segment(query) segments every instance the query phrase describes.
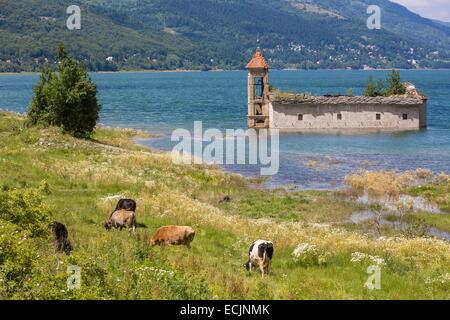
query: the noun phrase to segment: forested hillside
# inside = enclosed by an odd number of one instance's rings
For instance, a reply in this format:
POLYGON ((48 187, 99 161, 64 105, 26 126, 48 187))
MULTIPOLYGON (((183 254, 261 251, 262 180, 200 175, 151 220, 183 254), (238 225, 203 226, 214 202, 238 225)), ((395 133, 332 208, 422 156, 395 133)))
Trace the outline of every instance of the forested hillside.
POLYGON ((171 0, 79 0, 82 15, 81 30, 70 30, 66 28, 67 8, 74 1, 58 0, 0 0, 0 71, 40 70, 45 63, 55 64, 54 52, 59 42, 63 42, 72 54, 84 61, 90 70, 163 69, 240 69, 244 67, 259 37, 265 55, 273 68, 362 68, 366 66, 380 68, 450 67, 450 27, 445 24, 422 18, 403 7, 386 0, 332 0, 171 0), (368 4, 378 4, 382 9, 382 30, 369 30, 366 26, 368 4))

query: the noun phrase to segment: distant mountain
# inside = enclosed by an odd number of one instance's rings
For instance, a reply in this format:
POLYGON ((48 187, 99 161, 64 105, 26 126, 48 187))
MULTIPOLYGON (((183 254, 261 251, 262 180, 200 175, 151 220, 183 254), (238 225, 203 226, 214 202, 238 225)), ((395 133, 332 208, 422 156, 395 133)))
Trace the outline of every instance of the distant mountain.
POLYGON ((445 26, 450 27, 450 22, 443 21, 437 20, 432 20, 433 22, 444 25, 445 26))
POLYGON ((263 51, 272 68, 362 68, 366 66, 380 68, 450 67, 450 26, 424 18, 409 11, 404 7, 386 0, 78 0, 82 13, 82 30, 69 31, 66 27, 66 9, 74 1, 58 0, 0 0, 0 71, 40 70, 45 63, 55 64, 54 53, 59 42, 64 42, 71 53, 84 62, 92 70, 159 69, 243 69, 256 45, 256 38, 260 38, 263 51), (366 27, 367 7, 373 3, 382 7, 382 30, 370 30, 366 27))

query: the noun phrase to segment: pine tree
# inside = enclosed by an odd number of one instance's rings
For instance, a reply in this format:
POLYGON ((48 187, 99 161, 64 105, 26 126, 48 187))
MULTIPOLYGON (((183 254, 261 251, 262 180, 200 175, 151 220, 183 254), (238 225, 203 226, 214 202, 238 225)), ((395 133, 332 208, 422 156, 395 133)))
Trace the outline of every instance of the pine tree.
POLYGON ((383 80, 379 80, 377 83, 376 87, 375 91, 376 89, 376 96, 382 96, 384 95, 386 90, 385 87, 384 82, 383 80))
POLYGON ((392 71, 389 75, 388 83, 388 87, 386 91, 385 95, 389 96, 394 95, 398 95, 405 94, 406 90, 406 88, 402 85, 401 81, 400 72, 397 70, 392 70, 392 71))
POLYGON ((375 97, 377 94, 377 89, 372 76, 370 76, 368 80, 368 81, 364 94, 364 96, 371 97, 375 97))
POLYGON ((31 124, 55 125, 60 127, 65 131, 77 137, 88 137, 92 134, 99 116, 100 106, 96 98, 97 91, 95 83, 91 80, 84 66, 76 61, 68 55, 63 45, 60 45, 58 53, 59 64, 58 68, 59 74, 52 73, 49 68, 45 68, 38 83, 34 89, 34 96, 28 113, 31 124))
POLYGON ((370 75, 364 94, 365 96, 372 97, 383 96, 385 93, 385 88, 383 80, 379 80, 376 84, 374 81, 373 77, 371 76, 370 75))

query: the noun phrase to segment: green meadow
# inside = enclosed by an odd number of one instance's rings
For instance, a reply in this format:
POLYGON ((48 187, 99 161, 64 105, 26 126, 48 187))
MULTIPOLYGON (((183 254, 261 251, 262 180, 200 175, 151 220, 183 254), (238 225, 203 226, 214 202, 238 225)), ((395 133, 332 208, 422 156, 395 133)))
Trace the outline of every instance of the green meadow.
POLYGON ((393 215, 389 220, 401 220, 408 228, 395 228, 395 224, 383 224, 377 233, 370 220, 357 225, 351 221, 352 214, 373 209, 373 205, 355 201, 355 194, 344 191, 311 191, 263 190, 253 187, 255 182, 207 165, 174 165, 169 154, 155 151, 133 143, 136 139, 149 137, 143 132, 98 127, 91 140, 77 139, 61 133, 60 129, 29 127, 25 118, 9 113, 0 113, 0 299, 450 299, 450 242, 430 237, 424 230, 432 226, 450 233, 449 204, 450 179, 438 179, 429 185, 401 189, 406 194, 423 197, 439 206, 442 212, 438 214, 416 211, 404 210, 401 216, 393 215), (197 233, 190 250, 183 247, 149 247, 148 240, 157 228, 169 224, 193 226, 197 233), (116 204, 118 197, 130 197, 137 201, 137 218, 139 226, 133 236, 126 231, 106 231, 103 226, 116 204), (257 272, 247 272, 244 267, 249 246, 256 238, 274 241, 275 251, 270 275, 263 277, 257 272), (56 254, 48 223, 58 220, 67 226, 74 250, 71 255, 56 254), (69 264, 81 267, 81 288, 70 290, 67 286, 69 264), (366 270, 373 265, 380 267, 381 281, 379 289, 370 290, 365 284, 370 275, 366 270), (226 194, 233 198, 230 203, 218 203, 226 194))

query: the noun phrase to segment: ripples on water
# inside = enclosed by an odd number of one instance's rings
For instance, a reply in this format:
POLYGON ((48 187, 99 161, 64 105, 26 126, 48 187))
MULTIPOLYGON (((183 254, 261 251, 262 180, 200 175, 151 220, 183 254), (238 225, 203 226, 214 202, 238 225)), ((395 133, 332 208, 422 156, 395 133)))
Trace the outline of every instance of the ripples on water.
MULTIPOLYGON (((423 167, 437 172, 450 170, 450 70, 435 70, 431 71, 402 71, 402 80, 412 82, 429 97, 428 112, 429 128, 415 132, 356 134, 283 134, 280 138, 280 172, 267 182, 266 186, 273 187, 283 184, 294 184, 301 189, 330 189, 340 187, 345 176, 359 169, 378 170, 392 169, 405 170, 423 167), (316 166, 308 165, 312 160, 316 166)), ((171 150, 170 134, 174 128, 192 129, 194 121, 203 121, 203 128, 246 128, 247 101, 246 94, 246 71, 228 72, 132 73, 91 74, 97 84, 102 105, 101 122, 108 125, 147 130, 162 134, 162 138, 143 142, 148 145, 165 150, 171 150)), ((377 79, 386 79, 386 71, 270 71, 270 84, 284 90, 306 92, 314 94, 344 94, 351 87, 355 95, 361 94, 370 74, 377 79)), ((31 99, 32 89, 38 79, 37 75, 2 75, 0 79, 0 108, 25 112, 31 99)), ((225 169, 247 175, 259 175, 259 166, 227 165, 225 169)))

